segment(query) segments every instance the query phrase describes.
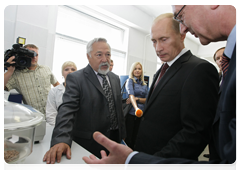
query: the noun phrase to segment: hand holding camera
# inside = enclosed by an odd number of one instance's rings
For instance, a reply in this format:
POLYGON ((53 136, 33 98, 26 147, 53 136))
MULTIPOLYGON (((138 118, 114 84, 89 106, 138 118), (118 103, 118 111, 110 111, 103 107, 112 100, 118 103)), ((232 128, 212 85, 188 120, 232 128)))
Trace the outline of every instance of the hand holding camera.
POLYGON ((16 69, 21 70, 27 67, 29 67, 31 66, 31 62, 32 58, 33 58, 37 55, 34 51, 27 49, 23 47, 22 47, 25 43, 26 38, 18 37, 17 40, 17 44, 13 44, 12 49, 7 49, 4 55, 4 65, 9 68, 11 66, 15 66, 16 69), (13 57, 14 55, 14 57, 12 60, 9 58, 13 57), (13 63, 10 63, 11 62, 13 63))
POLYGON ((15 66, 15 60, 14 62, 15 56, 13 56, 9 58, 6 62, 7 63, 9 63, 8 69, 9 70, 7 71, 14 72, 15 68, 14 64, 15 66))

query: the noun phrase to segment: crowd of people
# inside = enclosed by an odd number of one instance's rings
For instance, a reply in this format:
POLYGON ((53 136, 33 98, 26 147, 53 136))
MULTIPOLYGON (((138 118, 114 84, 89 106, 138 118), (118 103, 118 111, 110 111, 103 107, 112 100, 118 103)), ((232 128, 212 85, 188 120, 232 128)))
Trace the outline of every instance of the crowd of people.
MULTIPOLYGON (((236 159, 236 10, 233 6, 173 5, 173 12, 160 15, 153 22, 151 28, 151 40, 156 53, 163 63, 160 69, 156 72, 150 90, 144 80, 144 72, 142 64, 138 62, 133 63, 129 71, 129 76, 125 86, 128 99, 125 103, 133 105, 125 117, 123 113, 121 89, 119 76, 112 72, 113 64, 110 45, 105 38, 95 38, 87 43, 86 52, 89 63, 85 68, 78 70, 75 62, 69 61, 62 64, 62 74, 64 81, 61 85, 52 73, 49 67, 38 64, 38 47, 30 43, 23 48, 35 51, 37 55, 32 58, 30 67, 17 71, 14 66, 9 66, 4 75, 4 90, 16 89, 23 97, 23 103, 30 105, 44 114, 48 123, 54 127, 50 148, 43 157, 43 161, 49 164, 60 162, 64 153, 69 160, 71 156, 71 145, 73 140, 94 155, 83 157, 84 162, 93 164, 108 163, 152 164, 209 163, 234 163, 236 159), (227 40, 227 46, 216 50, 212 57, 219 67, 219 74, 215 67, 207 61, 196 57, 189 49, 185 48, 184 41, 187 31, 199 38, 202 45, 222 40, 227 40), (198 157, 208 144, 209 148, 209 161, 198 161, 198 157), (224 18, 227 24, 223 25, 221 23, 224 18), (120 143, 125 140, 126 146, 120 143)), ((7 62, 13 65, 15 56, 11 56, 7 62)))

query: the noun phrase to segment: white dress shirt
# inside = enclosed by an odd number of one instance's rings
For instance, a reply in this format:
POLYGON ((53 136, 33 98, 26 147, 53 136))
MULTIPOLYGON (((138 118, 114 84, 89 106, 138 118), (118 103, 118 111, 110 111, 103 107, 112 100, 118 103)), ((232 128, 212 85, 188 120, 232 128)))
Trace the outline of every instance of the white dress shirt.
MULTIPOLYGON (((93 70, 95 73, 102 87, 103 85, 103 79, 99 74, 98 76, 98 72, 97 72, 94 70, 93 70)), ((106 78, 110 87, 111 87, 111 85, 107 74, 106 77, 106 78)))
POLYGON ((59 106, 61 105, 63 101, 62 100, 63 93, 65 92, 65 86, 62 84, 59 85, 53 88, 49 91, 46 107, 46 123, 47 121, 50 125, 55 126, 55 122, 58 111, 57 111, 59 106))

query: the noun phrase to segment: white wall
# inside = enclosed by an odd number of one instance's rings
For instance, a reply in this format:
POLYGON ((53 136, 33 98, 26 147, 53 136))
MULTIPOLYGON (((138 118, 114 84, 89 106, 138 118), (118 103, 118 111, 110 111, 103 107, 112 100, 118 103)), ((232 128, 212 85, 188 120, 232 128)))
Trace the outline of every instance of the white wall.
MULTIPOLYGON (((155 18, 145 13, 138 8, 134 6, 115 6, 108 5, 104 6, 98 6, 103 10, 98 10, 107 14, 114 18, 117 17, 118 19, 121 18, 121 22, 131 27, 129 33, 128 57, 127 60, 127 74, 129 70, 132 63, 138 61, 142 63, 144 68, 144 75, 150 76, 150 86, 152 82, 153 76, 156 72, 157 68, 157 56, 154 49, 149 35, 152 23, 155 18)), ((193 54, 197 55, 199 50, 199 44, 186 37, 184 42, 186 47, 191 50, 193 54)))
POLYGON ((133 28, 130 28, 129 35, 129 44, 127 60, 127 75, 129 71, 132 64, 132 63, 137 62, 141 62, 143 66, 144 71, 144 75, 149 76, 150 76, 150 84, 151 84, 153 76, 153 74, 155 74, 157 66, 157 56, 153 47, 150 39, 149 34, 144 33, 133 28))
POLYGON ((26 44, 35 44, 39 49, 39 60, 38 64, 47 65, 52 69, 53 56, 55 37, 56 20, 57 12, 57 6, 44 6, 36 5, 32 6, 28 5, 28 6, 21 5, 19 6, 6 6, 4 13, 4 50, 12 48, 12 44, 16 43, 16 40, 18 36, 26 38, 26 44))
MULTIPOLYGON (((18 36, 27 37, 26 44, 33 43, 39 47, 39 64, 47 65, 52 69, 55 37, 56 19, 58 6, 26 6, 22 5, 20 6, 6 6, 4 13, 4 50, 9 49, 15 43, 18 36)), ((152 22, 154 18, 145 13, 134 6, 128 6, 122 5, 114 6, 109 5, 105 6, 87 6, 87 8, 97 11, 103 15, 107 16, 109 18, 116 19, 120 22, 130 27, 129 32, 129 38, 127 52, 127 59, 126 74, 128 74, 130 67, 133 62, 140 61, 143 65, 145 75, 150 76, 150 84, 151 84, 153 76, 157 68, 157 57, 151 42, 149 35, 152 22)), ((227 44, 225 43, 214 43, 207 46, 203 46, 190 38, 186 37, 185 42, 185 46, 192 51, 192 53, 199 57, 203 57, 213 62, 212 56, 217 49, 227 44)))
MULTIPOLYGON (((151 16, 134 6, 120 6, 122 5, 115 6, 107 5, 97 6, 102 9, 101 12, 105 12, 110 16, 120 18, 121 22, 131 26, 129 38, 129 43, 128 50, 129 54, 127 64, 128 62, 127 69, 127 73, 131 65, 134 61, 139 61, 144 64, 145 72, 144 74, 150 76, 150 83, 151 83, 153 75, 156 71, 157 65, 157 58, 151 42, 148 36, 147 41, 144 41, 146 35, 150 33, 151 24, 154 19, 155 18, 151 16), (146 46, 145 55, 141 54, 144 51, 141 48, 146 46)), ((186 48, 191 50, 192 53, 198 57, 205 59, 209 61, 218 69, 218 67, 214 61, 213 56, 216 50, 226 45, 226 41, 214 43, 210 43, 209 45, 205 46, 201 45, 199 40, 197 39, 189 33, 186 36, 184 43, 186 48)))

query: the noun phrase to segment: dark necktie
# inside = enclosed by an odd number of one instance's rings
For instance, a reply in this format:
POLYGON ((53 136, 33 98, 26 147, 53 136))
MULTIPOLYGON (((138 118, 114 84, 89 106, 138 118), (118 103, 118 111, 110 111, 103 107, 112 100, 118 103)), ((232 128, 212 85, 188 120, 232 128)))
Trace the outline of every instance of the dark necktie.
POLYGON ((103 78, 103 80, 102 85, 104 93, 107 99, 109 108, 110 116, 110 123, 111 121, 110 129, 113 130, 117 129, 117 120, 115 108, 112 92, 111 87, 110 87, 106 78, 106 75, 100 74, 99 73, 97 74, 103 78))
POLYGON ((153 91, 157 85, 164 74, 168 68, 169 67, 167 63, 165 63, 160 73, 160 75, 157 80, 157 83, 156 81, 153 91))
POLYGON ((228 68, 230 59, 227 57, 226 57, 225 53, 222 57, 221 64, 222 69, 223 73, 223 81, 227 73, 228 68))

